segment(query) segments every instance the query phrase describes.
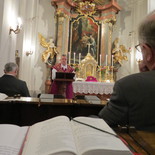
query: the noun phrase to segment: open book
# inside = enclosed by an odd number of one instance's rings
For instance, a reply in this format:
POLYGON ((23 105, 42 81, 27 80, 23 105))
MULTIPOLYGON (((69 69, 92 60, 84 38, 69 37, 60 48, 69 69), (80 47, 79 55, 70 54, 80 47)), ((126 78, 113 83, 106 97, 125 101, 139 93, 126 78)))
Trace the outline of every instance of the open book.
POLYGON ((24 140, 26 136, 27 130, 28 132, 28 127, 21 127, 14 125, 4 124, 0 124, 0 155, 18 155, 21 149, 24 142, 24 140))
POLYGON ((39 97, 41 102, 53 102, 54 96, 53 94, 41 94, 40 97, 39 97))
MULTIPOLYGON (((122 141, 118 138, 114 136, 100 131, 95 129, 76 122, 75 121, 71 121, 65 116, 59 116, 54 118, 41 122, 35 124, 30 127, 24 143, 24 146, 22 151, 22 155, 104 155, 102 154, 110 155, 114 154, 115 155, 128 155, 132 154, 130 151, 122 141)), ((114 134, 116 133, 101 119, 96 118, 80 117, 76 117, 75 120, 92 125, 96 127, 107 131, 114 134)))
POLYGON ((93 95, 85 95, 85 100, 92 104, 101 104, 101 101, 97 96, 93 95))
POLYGON ((0 93, 0 101, 1 101, 7 98, 8 96, 6 94, 2 93, 0 93))

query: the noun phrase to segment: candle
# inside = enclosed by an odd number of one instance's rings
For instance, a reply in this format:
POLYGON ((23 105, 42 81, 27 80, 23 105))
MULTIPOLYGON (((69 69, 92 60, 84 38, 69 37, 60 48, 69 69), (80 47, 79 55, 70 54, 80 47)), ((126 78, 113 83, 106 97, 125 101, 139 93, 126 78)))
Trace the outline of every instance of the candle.
POLYGON ((106 66, 108 66, 107 62, 108 60, 108 55, 106 53, 106 66))
POLYGON ((112 55, 112 67, 111 72, 112 82, 113 80, 113 70, 114 72, 113 67, 113 59, 114 55, 112 55))
POLYGON ((69 60, 69 65, 70 63, 70 57, 71 59, 70 55, 71 57, 70 53, 72 52, 68 52, 69 60))
POLYGON ((112 57, 112 65, 110 66, 113 66, 113 54, 112 57))
POLYGON ((79 53, 79 65, 81 61, 81 53, 79 53))
POLYGON ((101 65, 101 53, 100 55, 100 67, 101 65))
POLYGON ((75 63, 75 51, 74 53, 74 65, 75 63))
POLYGON ((88 43, 88 53, 90 53, 90 45, 92 44, 88 43))

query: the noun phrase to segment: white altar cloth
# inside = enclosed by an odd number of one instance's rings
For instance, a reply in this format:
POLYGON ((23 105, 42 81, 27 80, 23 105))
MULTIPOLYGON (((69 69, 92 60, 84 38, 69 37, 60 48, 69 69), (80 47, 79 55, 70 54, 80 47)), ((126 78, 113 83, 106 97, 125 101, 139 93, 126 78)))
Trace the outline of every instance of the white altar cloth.
POLYGON ((73 89, 74 93, 78 93, 91 94, 102 94, 100 95, 107 94, 112 94, 113 90, 114 83, 97 82, 88 82, 84 81, 84 82, 79 81, 75 81, 74 83, 73 81, 73 89))

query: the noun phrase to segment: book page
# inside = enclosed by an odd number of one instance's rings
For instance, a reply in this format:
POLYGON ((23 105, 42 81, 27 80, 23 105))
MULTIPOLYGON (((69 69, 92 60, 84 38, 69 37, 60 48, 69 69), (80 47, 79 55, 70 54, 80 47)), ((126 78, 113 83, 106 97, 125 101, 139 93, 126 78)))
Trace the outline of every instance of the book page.
POLYGON ((54 118, 53 118, 36 124, 31 127, 30 128, 24 148, 22 155, 48 155, 46 154, 55 155, 60 155, 58 154, 65 155, 75 155, 76 153, 76 148, 70 124, 70 120, 65 116, 59 116, 54 118))
MULTIPOLYGON (((75 137, 76 144, 80 155, 92 155, 96 154, 99 155, 103 155, 103 153, 107 155, 110 154, 110 155, 114 153, 115 155, 119 154, 118 155, 122 153, 123 154, 131 154, 129 150, 123 142, 118 138, 114 136, 103 132, 76 122, 72 121, 71 120, 72 127, 75 137)), ((96 127, 107 131, 111 133, 115 134, 115 133, 107 124, 103 119, 96 118, 82 117, 76 117, 75 119, 81 122, 83 122, 91 125, 96 127)))
POLYGON ((0 127, 0 155, 18 155, 20 151, 20 149, 24 141, 26 133, 27 133, 28 127, 21 127, 14 125, 5 124, 1 124, 0 127))
POLYGON ((54 95, 52 94, 41 94, 39 98, 42 99, 53 99, 54 97, 54 95))
POLYGON ((0 101, 1 101, 7 98, 8 96, 6 94, 2 93, 0 93, 0 101))
POLYGON ((53 102, 54 96, 53 94, 41 94, 40 97, 39 97, 41 102, 53 102))

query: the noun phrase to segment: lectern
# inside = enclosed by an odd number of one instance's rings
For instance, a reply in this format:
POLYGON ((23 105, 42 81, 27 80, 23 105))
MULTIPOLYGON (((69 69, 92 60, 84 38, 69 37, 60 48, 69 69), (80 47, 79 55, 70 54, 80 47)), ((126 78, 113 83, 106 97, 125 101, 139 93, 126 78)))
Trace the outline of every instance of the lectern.
POLYGON ((54 81, 57 82, 58 86, 59 86, 58 89, 58 94, 63 95, 65 98, 66 96, 66 91, 67 85, 72 84, 70 83, 74 81, 74 79, 75 73, 61 72, 56 72, 56 77, 54 81))
POLYGON ((74 79, 73 79, 75 75, 75 73, 61 72, 56 72, 56 80, 59 81, 74 81, 74 79))

